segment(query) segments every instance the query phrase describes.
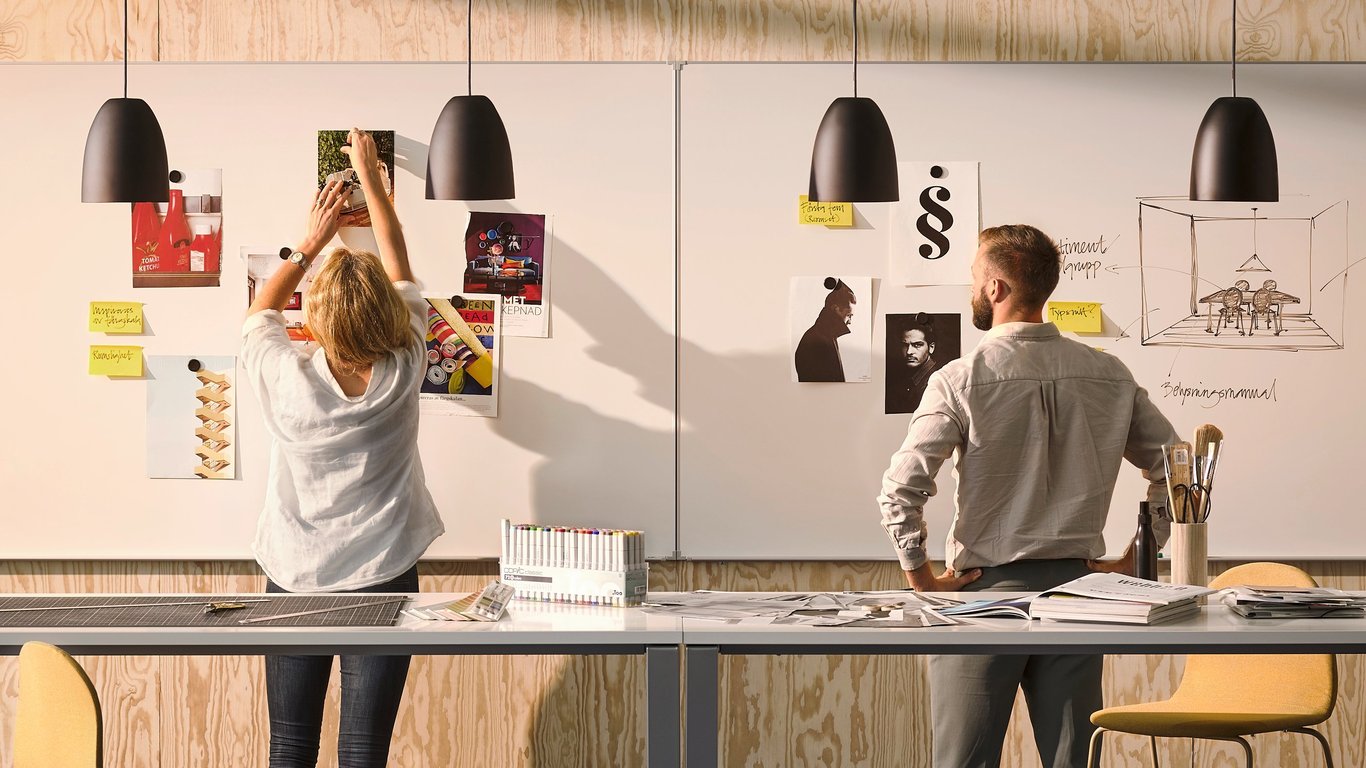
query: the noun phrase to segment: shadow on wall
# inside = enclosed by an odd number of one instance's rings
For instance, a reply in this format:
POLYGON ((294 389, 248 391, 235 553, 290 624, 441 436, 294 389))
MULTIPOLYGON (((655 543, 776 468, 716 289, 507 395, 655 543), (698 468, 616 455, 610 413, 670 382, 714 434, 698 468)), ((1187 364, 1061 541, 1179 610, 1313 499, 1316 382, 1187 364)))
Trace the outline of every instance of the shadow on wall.
MULTIPOLYGON (((766 404, 759 394, 737 393, 733 382, 756 371, 771 371, 774 382, 789 382, 792 359, 789 352, 731 355, 715 353, 686 340, 675 342, 674 328, 662 326, 588 249, 552 235, 553 316, 571 317, 592 340, 585 354, 594 361, 633 378, 639 398, 662 410, 686 412, 678 438, 689 471, 735 491, 728 500, 739 510, 771 505, 750 469, 724 459, 739 450, 750 456, 771 453, 771 433, 762 426, 766 404), (675 401, 675 377, 651 367, 658 356, 642 355, 640 350, 674 350, 677 343, 693 404, 675 401), (752 424, 735 423, 736 406, 757 416, 752 424), (727 401, 726 411, 697 405, 727 401), (739 397, 756 398, 753 402, 736 403, 739 397)), ((673 507, 675 487, 641 489, 637 484, 613 482, 613 478, 636 476, 677 460, 674 430, 649 428, 605 413, 538 383, 509 373, 506 367, 500 374, 501 400, 517 418, 497 418, 489 426, 495 434, 540 457, 530 476, 533 519, 555 519, 569 498, 581 509, 673 507), (616 457, 605 467, 603 455, 616 457), (557 429, 543 428, 552 419, 557 429)), ((535 767, 643 764, 646 752, 644 702, 609 692, 626 691, 644 695, 644 657, 568 656, 558 662, 526 721, 525 764, 535 767)), ((426 145, 408 137, 396 136, 396 165, 421 178, 426 172, 426 145)), ((833 465, 847 448, 833 440, 809 448, 830 453, 833 465)), ((839 429, 835 417, 812 413, 812 429, 839 429)), ((514 203, 479 203, 480 210, 522 213, 514 203)), ((870 508, 867 525, 877 525, 876 511, 870 508)), ((672 253, 644 255, 671 262, 672 253)), ((758 588, 758 583, 730 585, 732 589, 758 588)))

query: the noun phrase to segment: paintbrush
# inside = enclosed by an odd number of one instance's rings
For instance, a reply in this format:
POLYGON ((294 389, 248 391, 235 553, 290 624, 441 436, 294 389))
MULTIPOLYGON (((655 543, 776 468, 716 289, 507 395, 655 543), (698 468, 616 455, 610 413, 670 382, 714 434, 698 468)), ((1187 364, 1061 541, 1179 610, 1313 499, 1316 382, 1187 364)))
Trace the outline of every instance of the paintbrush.
POLYGON ((1174 521, 1180 523, 1190 522, 1189 494, 1191 481, 1191 445, 1185 441, 1163 446, 1164 461, 1167 473, 1167 483, 1171 513, 1174 521))
POLYGON ((1206 423, 1198 427, 1195 431, 1192 447, 1196 469, 1195 482, 1199 489, 1193 503, 1194 522, 1204 522, 1208 515, 1209 496, 1212 485, 1213 473, 1213 458, 1215 447, 1222 442, 1223 432, 1214 425, 1206 423))

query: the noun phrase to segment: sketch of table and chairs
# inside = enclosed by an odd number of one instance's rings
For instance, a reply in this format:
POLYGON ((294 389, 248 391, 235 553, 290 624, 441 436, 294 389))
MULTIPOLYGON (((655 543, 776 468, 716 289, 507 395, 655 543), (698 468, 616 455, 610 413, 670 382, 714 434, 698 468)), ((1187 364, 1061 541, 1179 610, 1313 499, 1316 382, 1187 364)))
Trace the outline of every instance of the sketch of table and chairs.
POLYGON ((1239 335, 1253 335, 1257 329, 1259 316, 1264 322, 1263 329, 1272 331, 1274 336, 1280 336, 1284 329, 1283 318, 1283 305, 1301 303, 1299 298, 1280 291, 1275 280, 1266 280, 1261 288, 1251 292, 1249 281, 1239 279, 1233 286, 1200 298, 1199 303, 1207 306, 1205 332, 1218 336, 1223 328, 1235 323, 1239 335), (1244 316, 1249 320, 1248 329, 1244 331, 1244 316))
POLYGON ((1139 288, 1142 302, 1141 331, 1144 346, 1180 346, 1231 349, 1295 351, 1342 349, 1348 298, 1346 286, 1349 261, 1347 200, 1325 201, 1308 196, 1283 195, 1280 201, 1249 208, 1240 203, 1201 201, 1168 197, 1139 199, 1139 288))

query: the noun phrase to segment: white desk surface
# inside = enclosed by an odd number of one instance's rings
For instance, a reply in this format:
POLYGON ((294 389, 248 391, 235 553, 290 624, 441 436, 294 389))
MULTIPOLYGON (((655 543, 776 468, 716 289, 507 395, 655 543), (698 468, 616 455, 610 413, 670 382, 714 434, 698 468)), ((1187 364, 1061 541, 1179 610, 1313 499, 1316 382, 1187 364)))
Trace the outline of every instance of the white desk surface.
MULTIPOLYGON (((645 645, 678 645, 682 640, 680 620, 669 616, 646 614, 635 608, 601 607, 514 601, 503 619, 497 622, 426 622, 400 614, 399 624, 389 627, 273 627, 265 625, 234 625, 226 627, 0 627, 0 653, 14 653, 27 640, 42 640, 80 653, 255 654, 266 648, 274 652, 305 651, 341 653, 351 650, 375 652, 385 649, 419 655, 461 653, 556 653, 559 646, 568 654, 599 646, 607 654, 616 646, 624 653, 645 645)), ((462 598, 466 593, 421 593, 406 608, 462 598)), ((178 596, 161 594, 128 594, 130 603, 138 598, 178 596)), ((209 594, 190 594, 185 599, 206 599, 209 594)), ((247 593, 231 593, 239 597, 252 597, 247 593)), ((89 597, 89 593, 69 596, 89 597)))
MULTIPOLYGON (((644 645, 716 646, 724 653, 1028 653, 1076 651, 1090 653, 1276 652, 1366 652, 1366 619, 1246 620, 1217 605, 1205 606, 1197 616, 1154 626, 1044 622, 1007 619, 975 619, 953 627, 895 629, 724 624, 720 622, 646 613, 638 608, 597 607, 515 601, 499 622, 425 622, 403 615, 394 627, 275 627, 256 625, 213 627, 0 627, 0 653, 14 653, 27 640, 42 640, 83 653, 150 654, 252 654, 264 652, 398 652, 415 654, 605 652, 639 652, 644 645)), ((415 606, 462 598, 465 593, 425 593, 416 596, 415 606)), ((1008 593, 976 593, 955 595, 967 600, 1006 597, 1008 593)), ((129 593, 130 601, 154 595, 129 593)), ((204 599, 208 594, 188 594, 186 599, 204 599)))
MULTIPOLYGON (((715 646, 730 654, 763 653, 1038 653, 1074 651, 1092 653, 1283 652, 1366 652, 1366 619, 1245 619, 1216 603, 1183 620, 1153 626, 1029 621, 1014 619, 973 619, 956 626, 923 628, 860 628, 777 625, 731 625, 716 621, 689 618, 682 621, 686 646, 715 646)), ((1008 597, 1021 593, 979 593, 944 595, 967 601, 1008 597)))

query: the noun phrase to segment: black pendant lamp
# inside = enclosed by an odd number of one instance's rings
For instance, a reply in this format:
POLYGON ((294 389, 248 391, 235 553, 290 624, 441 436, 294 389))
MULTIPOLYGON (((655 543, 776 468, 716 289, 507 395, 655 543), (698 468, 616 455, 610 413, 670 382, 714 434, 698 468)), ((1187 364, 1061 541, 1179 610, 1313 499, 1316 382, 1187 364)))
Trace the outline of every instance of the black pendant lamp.
POLYGON ((100 108, 89 130, 84 153, 82 180, 82 202, 166 202, 169 198, 168 165, 166 146, 161 128, 149 105, 144 100, 128 98, 128 2, 124 1, 124 94, 122 98, 109 99, 100 108))
POLYGON ((1190 200, 1217 201, 1276 202, 1279 198, 1278 167, 1274 140, 1270 126, 1261 108, 1252 98, 1236 96, 1236 69, 1237 47, 1236 24, 1236 0, 1233 0, 1233 43, 1231 48, 1233 95, 1216 99, 1206 113, 1197 134, 1191 166, 1190 200))
POLYGON ((853 0, 853 97, 841 97, 834 100, 825 114, 818 131, 813 149, 808 200, 822 202, 890 202, 899 200, 899 190, 895 149, 889 125, 875 101, 857 96, 858 25, 857 20, 857 0, 853 0))
POLYGON ((472 94, 472 12, 473 0, 469 0, 467 27, 467 53, 468 95, 452 97, 446 104, 436 123, 430 143, 426 179, 426 198, 432 200, 491 200, 512 199, 515 195, 512 157, 506 129, 492 101, 485 96, 472 94))

